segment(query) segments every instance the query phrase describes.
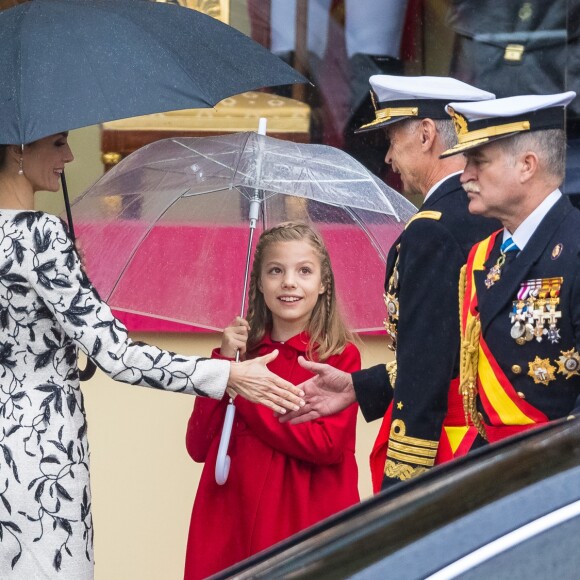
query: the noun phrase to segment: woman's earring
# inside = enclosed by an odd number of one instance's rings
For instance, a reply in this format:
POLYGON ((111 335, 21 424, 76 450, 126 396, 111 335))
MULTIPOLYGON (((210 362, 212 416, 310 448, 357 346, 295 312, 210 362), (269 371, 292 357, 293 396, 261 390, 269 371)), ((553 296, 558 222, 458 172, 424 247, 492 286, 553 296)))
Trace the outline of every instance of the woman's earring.
POLYGON ((22 175, 24 174, 23 167, 23 154, 24 146, 22 143, 21 148, 21 154, 19 160, 19 166, 18 175, 22 175))

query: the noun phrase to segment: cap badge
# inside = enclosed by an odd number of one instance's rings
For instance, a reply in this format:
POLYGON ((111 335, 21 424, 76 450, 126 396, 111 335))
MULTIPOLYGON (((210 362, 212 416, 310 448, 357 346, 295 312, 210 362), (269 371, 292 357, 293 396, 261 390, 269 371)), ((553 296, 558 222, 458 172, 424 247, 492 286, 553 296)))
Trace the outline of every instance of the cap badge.
POLYGON ((372 104, 375 112, 378 109, 375 91, 371 90, 370 93, 372 104))
POLYGON ((448 107, 448 113, 452 118, 455 128, 456 132, 458 136, 468 134, 468 126, 466 118, 460 114, 455 111, 452 107, 448 107))

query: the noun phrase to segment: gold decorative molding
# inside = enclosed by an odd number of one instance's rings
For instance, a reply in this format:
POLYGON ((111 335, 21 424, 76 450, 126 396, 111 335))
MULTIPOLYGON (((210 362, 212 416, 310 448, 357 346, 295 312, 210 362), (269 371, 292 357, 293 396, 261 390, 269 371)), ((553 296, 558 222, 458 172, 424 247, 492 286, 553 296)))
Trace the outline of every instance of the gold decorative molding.
POLYGON ((104 152, 101 157, 102 163, 107 166, 114 165, 118 164, 122 159, 122 155, 117 152, 104 152))
POLYGON ((308 133, 310 129, 311 108, 304 103, 280 96, 257 92, 246 92, 223 100, 213 108, 190 109, 160 113, 104 123, 102 127, 107 130, 124 131, 146 130, 155 131, 180 130, 240 132, 257 130, 259 117, 268 118, 268 133, 308 133))
POLYGON ((154 0, 157 2, 162 2, 170 4, 176 4, 181 6, 199 11, 225 23, 229 24, 230 16, 230 0, 154 0))

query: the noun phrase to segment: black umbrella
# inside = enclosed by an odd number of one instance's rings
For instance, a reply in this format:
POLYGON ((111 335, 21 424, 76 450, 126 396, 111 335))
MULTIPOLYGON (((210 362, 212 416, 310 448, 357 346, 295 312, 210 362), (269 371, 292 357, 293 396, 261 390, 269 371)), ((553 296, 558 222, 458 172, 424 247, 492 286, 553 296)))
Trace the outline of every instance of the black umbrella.
POLYGON ((144 0, 34 0, 0 12, 0 144, 25 144, 46 136, 111 120, 186 108, 210 107, 229 96, 262 87, 307 82, 305 78, 266 49, 233 28, 195 10, 144 0))
MULTIPOLYGON (((308 82, 304 78, 272 53, 233 28, 195 10, 144 0, 34 0, 0 12, 0 144, 25 144, 56 133, 118 119, 178 109, 211 107, 228 96, 263 87, 308 82)), ((63 173, 63 190, 71 237, 75 238, 65 178, 63 173)), ((90 371, 81 378, 90 378, 90 371)))
MULTIPOLYGON (((233 28, 195 10, 142 0, 33 0, 0 13, 0 144, 25 144, 49 135, 112 120, 178 109, 210 107, 229 96, 261 87, 307 82, 305 78, 266 49, 233 28)), ((74 237, 66 187, 63 183, 71 233, 74 237)))

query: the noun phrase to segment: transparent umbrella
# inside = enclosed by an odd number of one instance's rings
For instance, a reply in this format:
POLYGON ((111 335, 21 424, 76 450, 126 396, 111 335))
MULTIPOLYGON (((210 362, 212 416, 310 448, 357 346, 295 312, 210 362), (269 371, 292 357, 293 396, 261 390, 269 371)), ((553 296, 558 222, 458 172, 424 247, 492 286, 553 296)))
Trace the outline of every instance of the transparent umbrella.
POLYGON ((250 133, 240 133, 223 136, 161 140, 140 149, 118 164, 78 198, 73 205, 79 236, 91 278, 100 293, 115 310, 221 331, 240 309, 251 201, 259 199, 256 232, 290 219, 304 220, 315 226, 325 239, 333 263, 338 293, 347 322, 358 331, 381 331, 383 309, 375 310, 370 303, 381 298, 385 265, 387 252, 416 208, 343 151, 322 145, 299 144, 250 133))
MULTIPOLYGON (((328 146, 293 143, 253 133, 240 133, 223 136, 161 140, 140 149, 114 167, 73 204, 78 234, 90 277, 100 293, 115 310, 220 331, 238 314, 244 314, 248 274, 255 233, 286 220, 301 220, 311 224, 323 235, 333 266, 339 302, 349 325, 357 331, 381 331, 384 312, 382 297, 387 252, 416 208, 343 151, 328 146)), ((225 452, 217 458, 227 459, 225 452)))

